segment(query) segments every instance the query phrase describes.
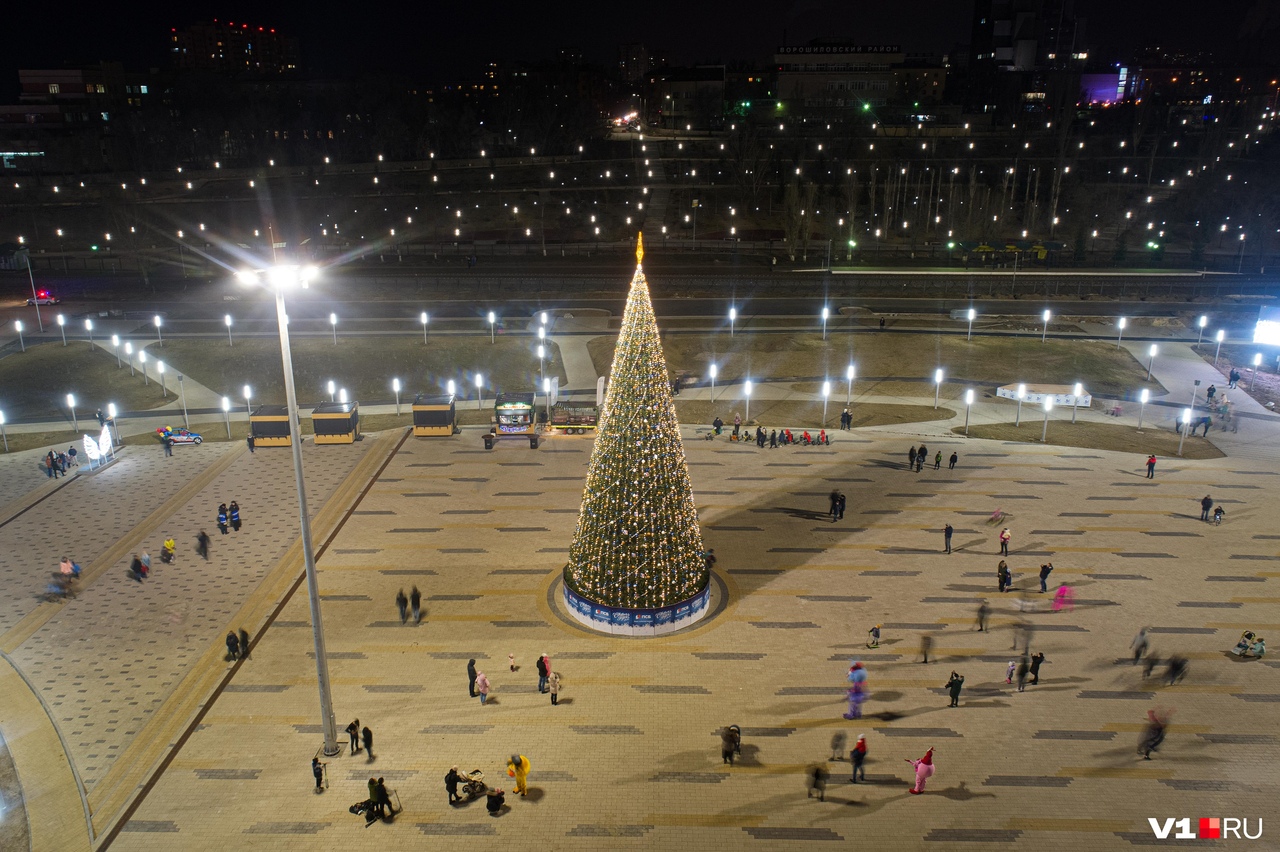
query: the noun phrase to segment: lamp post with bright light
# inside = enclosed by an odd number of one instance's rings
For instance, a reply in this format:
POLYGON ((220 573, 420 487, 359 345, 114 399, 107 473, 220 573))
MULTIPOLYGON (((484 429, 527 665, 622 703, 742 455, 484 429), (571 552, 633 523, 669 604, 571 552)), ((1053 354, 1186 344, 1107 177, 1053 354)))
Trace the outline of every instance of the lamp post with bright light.
POLYGON ((149 386, 149 378, 146 366, 146 351, 141 349, 138 352, 138 358, 144 377, 144 386, 149 386))
POLYGON ((158 344, 162 349, 164 345, 161 331, 162 319, 160 315, 155 315, 153 318, 154 325, 157 332, 158 344))
POLYGON ((455 380, 449 379, 446 384, 446 391, 451 397, 455 397, 457 390, 455 380))
POLYGON ((114 442, 112 450, 112 454, 114 457, 114 445, 121 444, 118 429, 118 425, 116 422, 117 409, 115 403, 108 403, 107 409, 108 411, 108 422, 114 429, 115 433, 114 442))
POLYGON ((488 311, 487 318, 491 328, 491 345, 495 343, 495 330, 496 316, 494 311, 488 311))
POLYGON ((1217 345, 1215 352, 1214 366, 1217 366, 1219 358, 1221 346, 1225 338, 1225 330, 1220 329, 1217 333, 1216 337, 1217 345))
POLYGON ((856 375, 855 365, 851 363, 847 366, 846 373, 847 384, 846 409, 851 403, 852 386, 856 375))
POLYGON ((967 313, 968 327, 967 341, 971 341, 973 323, 976 317, 976 311, 974 308, 970 308, 967 313))
POLYGON ((1262 353, 1256 353, 1253 360, 1254 372, 1251 379, 1250 392, 1252 392, 1255 384, 1262 360, 1262 353))
POLYGON ((87 318, 84 322, 91 350, 93 346, 93 324, 92 320, 87 318))
POLYGON ((78 431, 78 422, 75 407, 76 401, 74 395, 69 393, 66 397, 66 401, 73 420, 73 431, 78 431))
POLYGON ((57 314, 56 320, 60 330, 64 347, 67 345, 65 330, 65 317, 61 314, 57 314))
POLYGON ((1197 346, 1199 346, 1202 342, 1204 331, 1208 321, 1208 317, 1202 314, 1199 318, 1197 323, 1198 327, 1198 333, 1197 346))
POLYGON ((542 381, 542 386, 544 397, 544 419, 549 425, 549 412, 550 400, 551 384, 549 379, 544 378, 542 381))
POLYGON ((824 381, 822 386, 823 406, 823 413, 822 426, 825 430, 825 426, 827 418, 828 404, 831 388, 830 381, 824 381))
POLYGON ((330 379, 327 383, 327 391, 330 397, 331 403, 335 401, 336 387, 336 382, 330 379))
POLYGON ((19 338, 21 352, 25 352, 25 344, 22 333, 23 331, 23 323, 19 320, 15 320, 14 325, 19 338))
POLYGON ((717 365, 713 363, 709 366, 708 371, 710 379, 711 397, 712 404, 715 400, 715 381, 718 370, 717 365))
POLYGON ((31 302, 35 308, 39 331, 43 333, 43 324, 39 307, 39 297, 35 286, 29 250, 28 251, 26 261, 32 293, 32 298, 31 302))
POLYGON ((967 437, 969 433, 969 426, 970 412, 975 396, 974 389, 967 389, 965 393, 964 399, 966 407, 965 434, 967 437))
POLYGON ((167 398, 167 386, 165 377, 166 369, 165 363, 161 361, 157 361, 157 371, 159 375, 162 386, 162 396, 167 398))
POLYGON ((131 377, 136 375, 132 358, 133 348, 131 342, 125 342, 124 347, 125 355, 130 365, 131 377))
POLYGON ((9 452, 7 441, 7 431, 5 427, 5 419, 2 411, 0 411, 0 435, 3 439, 5 453, 9 452))
MULTIPOLYGON (((243 394, 246 404, 246 410, 247 414, 251 419, 251 406, 252 390, 250 386, 246 384, 243 388, 243 394)), ((300 434, 299 439, 300 441, 300 434)))
POLYGON ((233 322, 232 316, 229 313, 224 316, 224 323, 227 329, 228 337, 229 347, 233 347, 233 342, 231 329, 233 322))
POLYGON ((1049 419, 1049 415, 1053 407, 1053 399, 1052 395, 1045 395, 1043 404, 1045 416, 1044 419, 1044 425, 1042 431, 1042 443, 1047 443, 1047 424, 1049 419))
POLYGON ((336 328, 338 319, 335 313, 330 313, 329 318, 333 335, 333 345, 337 345, 336 328))
MULTIPOLYGON (((274 290, 287 406, 289 415, 290 434, 298 501, 302 548, 306 573, 313 631, 325 754, 331 756, 339 753, 336 724, 333 712, 327 657, 322 626, 318 583, 304 483, 300 427, 284 299, 285 288, 296 286, 306 287, 315 272, 314 268, 275 267, 268 271, 268 281, 274 290)), ((258 283, 257 273, 241 273, 239 277, 247 283, 258 283)), ((247 409, 251 393, 250 387, 244 387, 247 409)))
POLYGON ((1117 322, 1118 331, 1116 348, 1119 349, 1121 344, 1123 333, 1127 323, 1127 319, 1124 317, 1120 317, 1117 322))
POLYGON ((1158 348, 1157 344, 1152 344, 1149 349, 1149 356, 1150 356, 1148 372, 1146 380, 1150 382, 1154 361, 1154 359, 1158 352, 1158 348))
POLYGON ((1073 401, 1072 424, 1076 423, 1079 396, 1083 393, 1082 383, 1076 382, 1073 388, 1073 401))
POLYGON ((746 413, 746 421, 750 422, 750 402, 753 385, 750 380, 746 380, 744 384, 744 394, 746 413))
POLYGON ((540 344, 537 348, 537 353, 539 358, 540 368, 540 381, 544 376, 545 346, 540 344))
POLYGON ((1051 316, 1051 311, 1047 309, 1043 311, 1042 317, 1043 321, 1042 342, 1043 344, 1047 338, 1047 326, 1051 316))
POLYGON ((822 326, 823 327, 822 338, 825 341, 827 337, 827 323, 829 316, 829 307, 823 307, 821 312, 822 326))
POLYGON ((481 410, 483 403, 483 389, 484 383, 483 374, 477 373, 474 380, 478 395, 477 404, 477 410, 481 410))
POLYGON ((1145 388, 1140 391, 1140 412, 1137 430, 1140 432, 1142 431, 1143 417, 1145 410, 1145 406, 1150 398, 1150 393, 1148 389, 1145 388))
POLYGON ((223 395, 222 400, 222 406, 224 413, 224 418, 227 432, 228 440, 231 440, 231 432, 229 420, 229 413, 231 406, 231 402, 229 398, 223 395))
POLYGON ((1190 409, 1184 409, 1181 419, 1182 423, 1182 427, 1180 431, 1180 437, 1177 455, 1181 458, 1183 450, 1183 446, 1187 432, 1190 430, 1191 417, 1192 413, 1190 409))
POLYGON ((429 321, 429 314, 423 310, 420 314, 419 319, 423 327, 424 345, 426 345, 428 341, 427 337, 429 321))
POLYGON ((1026 385, 1021 383, 1017 387, 1016 395, 1017 403, 1017 408, 1015 422, 1015 428, 1020 425, 1020 416, 1022 404, 1026 396, 1026 385))
POLYGON ((184 374, 179 374, 177 378, 179 383, 181 404, 182 405, 184 421, 184 427, 189 429, 190 425, 189 423, 188 412, 185 400, 184 374))
POLYGON ((399 378, 393 378, 392 383, 392 387, 395 394, 396 402, 396 413, 398 417, 401 413, 401 403, 400 401, 401 385, 399 378))
POLYGON ((116 356, 118 369, 122 366, 119 350, 120 343, 120 339, 118 335, 113 334, 111 338, 113 349, 116 356))
POLYGON ((338 403, 345 405, 348 401, 348 394, 346 388, 340 388, 338 394, 338 403))
POLYGON ((729 311, 729 317, 731 329, 731 337, 734 337, 737 313, 737 312, 735 307, 731 307, 729 311))
POLYGON ((934 378, 935 384, 935 411, 939 407, 940 391, 940 387, 943 380, 944 372, 941 368, 935 370, 934 378))

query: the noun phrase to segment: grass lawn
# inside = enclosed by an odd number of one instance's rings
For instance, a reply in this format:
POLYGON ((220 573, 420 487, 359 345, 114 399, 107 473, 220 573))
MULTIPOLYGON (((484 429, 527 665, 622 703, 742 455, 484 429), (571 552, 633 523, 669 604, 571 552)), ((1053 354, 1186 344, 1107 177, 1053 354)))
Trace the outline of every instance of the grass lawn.
POLYGON ((111 352, 90 348, 87 342, 75 341, 64 347, 58 342, 28 345, 25 353, 19 352, 0 359, 0 409, 10 422, 20 418, 65 419, 70 428, 71 418, 66 405, 67 393, 75 394, 80 425, 96 424, 93 415, 98 408, 106 409, 107 402, 114 402, 120 410, 143 410, 158 407, 173 400, 175 380, 169 375, 169 396, 167 400, 162 396, 161 386, 155 382, 154 365, 148 362, 148 371, 152 381, 147 386, 140 371, 131 378, 128 366, 117 368, 115 356, 111 352))
MULTIPOLYGON (((704 378, 711 362, 718 365, 717 383, 743 379, 831 376, 834 392, 841 391, 848 363, 855 363, 859 377, 931 377, 938 366, 945 370, 944 395, 960 396, 967 382, 978 381, 1006 384, 1016 382, 1066 384, 1082 381, 1092 394, 1126 396, 1148 386, 1155 395, 1165 391, 1157 382, 1145 382, 1146 369, 1129 352, 1108 343, 1083 340, 1050 340, 998 337, 978 337, 969 342, 957 335, 871 333, 830 335, 825 343, 819 333, 755 334, 745 332, 731 336, 727 333, 665 335, 662 341, 669 369, 704 378)), ((614 336, 591 339, 589 348, 598 372, 605 374, 613 362, 614 336)), ((915 386, 914 395, 932 395, 932 383, 915 386)))
MULTIPOLYGON (((745 423, 762 426, 767 431, 778 427, 817 429, 822 428, 822 405, 820 401, 759 399, 751 401, 751 421, 746 421, 746 409, 742 400, 719 400, 713 403, 708 400, 682 400, 676 398, 677 417, 683 425, 709 425, 718 414, 727 425, 727 430, 731 432, 734 415, 742 415, 745 423)), ((874 426, 950 419, 956 412, 945 408, 935 410, 930 406, 871 404, 853 406, 854 427, 874 426)), ((843 399, 839 405, 833 403, 828 406, 826 427, 829 432, 838 430, 840 413, 843 409, 843 399)))
MULTIPOLYGON (((1149 426, 1141 432, 1131 427, 1103 423, 1079 422, 1075 424, 1050 419, 1046 443, 1069 447, 1106 450, 1130 453, 1142 457, 1135 462, 1135 467, 1152 453, 1162 458, 1177 457, 1179 434, 1149 426)), ((1016 427, 1011 423, 970 426, 969 437, 1014 442, 1039 443, 1043 428, 1043 418, 1024 418, 1024 424, 1016 427)), ((1183 459, 1208 459, 1219 458, 1225 455, 1205 438, 1188 436, 1183 446, 1183 459)), ((964 427, 956 427, 952 433, 964 435, 964 427)))
MULTIPOLYGON (((538 382, 537 339, 524 336, 500 338, 492 345, 486 336, 435 337, 428 346, 416 337, 379 337, 341 338, 337 345, 323 338, 295 338, 290 341, 299 404, 304 405, 328 399, 327 382, 332 379, 354 399, 391 400, 391 377, 399 377, 403 385, 402 402, 407 406, 418 392, 441 393, 451 378, 474 399, 475 390, 472 377, 477 371, 485 378, 485 399, 492 399, 495 389, 516 392, 533 390, 538 382)), ((165 341, 164 355, 173 371, 182 372, 213 390, 240 399, 243 384, 252 386, 254 402, 281 404, 285 402, 279 344, 275 338, 238 339, 233 347, 210 339, 177 339, 165 341)), ((559 376, 562 384, 565 378, 557 347, 548 343, 547 377, 559 376)))

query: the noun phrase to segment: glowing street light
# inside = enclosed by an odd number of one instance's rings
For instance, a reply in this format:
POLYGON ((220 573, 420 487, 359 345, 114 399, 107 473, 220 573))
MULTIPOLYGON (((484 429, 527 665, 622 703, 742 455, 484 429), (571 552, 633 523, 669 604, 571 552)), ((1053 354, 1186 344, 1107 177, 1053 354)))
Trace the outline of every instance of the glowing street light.
POLYGON ((540 364, 540 379, 543 378, 544 371, 545 345, 539 345, 537 348, 537 352, 540 364))
POLYGON ((855 365, 851 363, 847 366, 846 373, 847 384, 846 407, 848 407, 851 403, 852 386, 856 374, 855 365))
POLYGON ((1177 453, 1180 458, 1182 456, 1183 446, 1187 432, 1191 429, 1190 425, 1192 416, 1192 412, 1189 408, 1183 410, 1181 418, 1182 427, 1180 430, 1180 439, 1177 453))
POLYGON ((161 361, 157 361, 157 371, 159 375, 162 386, 162 396, 167 398, 167 388, 165 376, 166 370, 166 365, 161 361))
POLYGON ((1118 331, 1116 348, 1119 349, 1122 340, 1123 332, 1127 324, 1127 319, 1124 317, 1120 317, 1117 322, 1118 331))
POLYGON ((19 320, 15 320, 14 325, 19 337, 21 352, 25 352, 25 345, 22 334, 23 330, 23 323, 19 320))
POLYGON ((252 396, 252 390, 250 386, 246 384, 243 388, 243 394, 246 404, 246 412, 251 418, 251 409, 250 405, 252 396))
POLYGON ((233 322, 233 318, 229 313, 224 316, 224 323, 227 329, 229 345, 229 347, 233 347, 233 342, 231 329, 233 322))
POLYGON ((136 375, 132 359, 133 347, 131 342, 125 342, 124 347, 125 355, 130 365, 131 375, 132 376, 136 375))
POLYGON ((184 378, 183 374, 178 374, 178 378, 180 393, 181 405, 182 405, 184 421, 184 427, 189 429, 190 426, 187 407, 185 399, 185 393, 184 378))
POLYGON ((935 370, 934 378, 935 384, 935 411, 939 407, 940 387, 943 380, 944 372, 942 368, 939 368, 935 370))
POLYGON ((5 419, 2 411, 0 411, 0 435, 3 439, 4 447, 6 454, 9 450, 7 442, 7 431, 5 427, 5 419))
POLYGON ((823 307, 821 314, 823 329, 823 334, 822 338, 825 342, 827 335, 827 323, 829 316, 829 310, 827 307, 823 307))
POLYGON ((329 318, 333 335, 333 345, 337 345, 336 328, 338 320, 336 313, 330 313, 329 318))
POLYGON ((975 394, 973 389, 967 389, 965 393, 964 399, 966 407, 965 434, 967 437, 969 433, 969 424, 970 410, 974 400, 975 394))
POLYGON ((424 310, 420 315, 419 319, 423 327, 424 345, 428 342, 427 336, 429 321, 429 314, 424 310))
POLYGON ((1051 317, 1051 311, 1047 309, 1043 311, 1042 317, 1043 321, 1042 342, 1043 344, 1047 338, 1047 326, 1051 317))
POLYGON ((1020 425, 1020 416, 1022 404, 1026 396, 1026 384, 1020 383, 1017 387, 1016 397, 1017 401, 1017 410, 1015 422, 1015 428, 1020 425))
POLYGON ((231 406, 231 402, 229 398, 223 395, 221 402, 224 413, 224 418, 226 426, 228 441, 231 437, 231 432, 229 420, 229 413, 231 406))
POLYGON ((399 378, 393 378, 392 383, 392 388, 395 394, 396 400, 396 413, 398 417, 401 413, 401 405, 400 401, 401 385, 399 378))
POLYGON ((973 323, 976 317, 976 311, 974 308, 970 308, 967 313, 968 325, 967 341, 971 340, 973 323))
POLYGON ((327 390, 330 397, 330 401, 334 402, 335 398, 336 388, 336 382, 330 379, 327 383, 327 390))
POLYGON ((544 416, 549 423, 549 413, 551 386, 551 383, 549 379, 544 378, 542 381, 542 388, 544 396, 544 416))
POLYGON ((1049 419, 1049 415, 1053 407, 1053 399, 1052 395, 1045 395, 1043 406, 1045 415, 1044 420, 1044 426, 1042 430, 1042 443, 1047 443, 1047 424, 1049 419))
POLYGON ((827 418, 828 403, 831 389, 830 381, 824 381, 822 386, 823 406, 823 416, 822 425, 824 429, 827 418))
POLYGON ((63 314, 57 314, 56 320, 60 330, 64 347, 67 345, 65 329, 65 318, 63 314))
POLYGON ((711 400, 714 404, 715 398, 715 381, 718 371, 717 365, 713 364, 710 365, 708 370, 710 379, 711 395, 711 400))
POLYGON ((1149 349, 1149 356, 1150 356, 1148 372, 1146 380, 1150 382, 1154 359, 1158 352, 1158 348, 1157 344, 1152 344, 1149 349))
MULTIPOLYGON (((108 403, 107 409, 108 411, 108 421, 115 429, 115 435, 114 444, 118 444, 120 444, 120 440, 119 436, 118 427, 116 423, 117 408, 114 403, 108 403)), ((114 457, 114 445, 112 446, 112 454, 114 457)))
POLYGON ((163 340, 161 331, 162 319, 160 315, 156 315, 152 318, 157 332, 159 346, 163 348, 163 340))
POLYGON ((456 396, 457 390, 455 380, 449 379, 446 384, 446 391, 451 397, 456 396))
POLYGON ((731 307, 729 311, 729 317, 731 328, 731 337, 733 337, 735 332, 736 319, 737 315, 736 307, 731 307))
POLYGON ((753 385, 750 380, 745 380, 743 389, 746 411, 746 421, 750 422, 750 402, 753 385))
POLYGON ((483 395, 484 379, 482 374, 477 373, 474 378, 475 385, 477 389, 478 396, 477 403, 477 410, 481 410, 483 403, 483 395))
POLYGON ((66 397, 66 402, 73 420, 73 431, 78 431, 78 422, 75 410, 76 401, 74 395, 69 393, 66 397))
POLYGON ((346 388, 340 388, 338 394, 338 402, 345 405, 348 401, 348 394, 346 388))
POLYGON ((1221 346, 1225 338, 1225 330, 1219 329, 1216 335, 1217 346, 1215 352, 1215 357, 1214 366, 1217 366, 1219 358, 1221 346))
POLYGON ((496 316, 493 311, 488 311, 487 318, 491 328, 491 344, 495 343, 495 330, 496 316))
POLYGON ((138 358, 144 377, 144 386, 149 386, 149 379, 146 367, 146 354, 145 350, 140 349, 138 353, 138 358))
POLYGON ((1150 394, 1149 389, 1143 388, 1140 393, 1140 413, 1137 430, 1141 433, 1145 406, 1150 398, 1150 394))
POLYGON ((1076 382, 1073 388, 1073 404, 1072 423, 1076 423, 1076 419, 1079 397, 1082 395, 1083 391, 1082 383, 1076 382))
POLYGON ((1260 366, 1262 361, 1262 353, 1256 353, 1253 360, 1254 372, 1253 376, 1251 379, 1250 392, 1252 392, 1256 381, 1257 375, 1260 370, 1260 366))
POLYGON ((86 318, 84 322, 91 349, 93 346, 93 324, 92 319, 86 318))
POLYGON ((1205 328, 1208 321, 1208 317, 1204 315, 1199 317, 1197 324, 1199 329, 1198 333, 1197 346, 1201 344, 1205 328))

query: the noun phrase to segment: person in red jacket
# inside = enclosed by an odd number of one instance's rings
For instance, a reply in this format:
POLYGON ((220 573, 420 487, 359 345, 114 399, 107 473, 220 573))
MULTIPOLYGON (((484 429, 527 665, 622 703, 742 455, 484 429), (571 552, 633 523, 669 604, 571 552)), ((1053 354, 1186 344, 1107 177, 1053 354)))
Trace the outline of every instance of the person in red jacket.
POLYGON ((867 753, 867 748, 865 735, 859 735, 856 743, 851 753, 851 759, 853 767, 853 775, 852 779, 853 783, 857 783, 860 777, 865 783, 865 770, 863 766, 867 753))

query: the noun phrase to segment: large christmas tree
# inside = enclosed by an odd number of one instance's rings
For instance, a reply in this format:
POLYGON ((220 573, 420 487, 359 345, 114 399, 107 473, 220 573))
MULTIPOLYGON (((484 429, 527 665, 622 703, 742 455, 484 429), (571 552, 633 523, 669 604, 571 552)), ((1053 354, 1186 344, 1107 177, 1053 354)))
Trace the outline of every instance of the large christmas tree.
POLYGON ((579 520, 564 579, 576 593, 608 607, 651 608, 668 606, 692 598, 708 584, 702 542, 685 454, 671 394, 671 384, 642 264, 642 240, 637 246, 637 264, 619 334, 609 384, 589 466, 579 520))

